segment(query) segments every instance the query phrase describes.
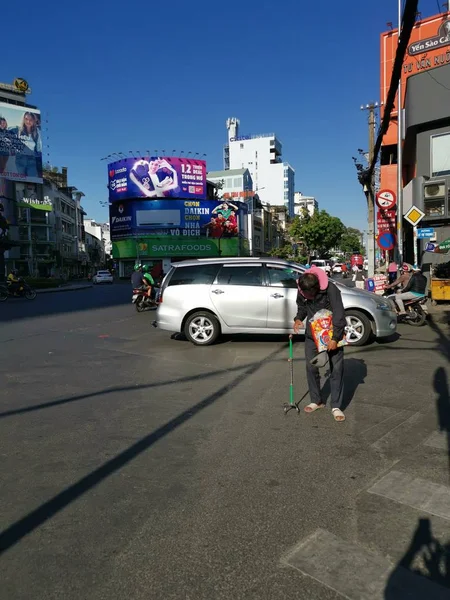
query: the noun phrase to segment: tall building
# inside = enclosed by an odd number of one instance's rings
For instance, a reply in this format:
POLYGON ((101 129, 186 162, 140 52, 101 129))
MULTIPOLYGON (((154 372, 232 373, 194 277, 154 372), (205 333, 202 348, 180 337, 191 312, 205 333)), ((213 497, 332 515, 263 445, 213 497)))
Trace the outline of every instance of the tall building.
POLYGON ((309 196, 305 196, 300 192, 295 192, 294 197, 294 211, 295 215, 301 216, 303 211, 303 210, 307 210, 310 216, 313 216, 316 211, 318 211, 318 203, 315 197, 309 196))
POLYGON ((228 143, 224 148, 224 170, 248 169, 253 181, 253 187, 262 201, 274 206, 285 206, 290 217, 294 215, 294 203, 295 171, 289 163, 282 160, 282 145, 274 133, 240 136, 239 131, 240 121, 236 118, 229 118, 226 122, 228 133, 228 143))
POLYGON ((41 117, 39 109, 27 103, 27 95, 31 91, 26 81, 22 79, 17 79, 11 84, 0 83, 0 219, 3 225, 0 235, 0 280, 5 276, 5 272, 13 265, 18 266, 25 273, 46 273, 54 242, 50 219, 51 205, 45 197, 42 174, 42 150, 41 117))

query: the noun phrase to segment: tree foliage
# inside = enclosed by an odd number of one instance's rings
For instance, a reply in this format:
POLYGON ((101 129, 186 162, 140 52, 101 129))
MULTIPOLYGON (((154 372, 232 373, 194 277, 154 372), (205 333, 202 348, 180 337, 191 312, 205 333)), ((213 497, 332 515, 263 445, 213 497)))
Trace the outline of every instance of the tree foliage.
POLYGON ((353 233, 358 230, 355 230, 351 228, 347 228, 347 230, 342 236, 339 245, 339 247, 342 252, 347 254, 355 252, 361 253, 362 248, 361 245, 361 238, 360 233, 353 233))
POLYGON ((326 256, 332 248, 339 246, 339 243, 346 230, 339 218, 331 216, 324 210, 315 212, 313 216, 308 216, 304 218, 300 217, 291 224, 290 235, 297 241, 302 241, 310 256, 314 251, 320 256, 326 256))

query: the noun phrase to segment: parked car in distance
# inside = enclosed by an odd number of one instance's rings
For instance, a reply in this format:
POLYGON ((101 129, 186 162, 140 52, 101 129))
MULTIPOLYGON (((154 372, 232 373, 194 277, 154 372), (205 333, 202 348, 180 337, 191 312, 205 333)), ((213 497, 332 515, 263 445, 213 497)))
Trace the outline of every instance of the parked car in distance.
MULTIPOLYGON (((265 258, 221 258, 188 260, 173 264, 161 287, 159 304, 153 325, 167 331, 184 333, 187 339, 196 345, 209 345, 214 343, 221 334, 292 334, 294 316, 297 311, 296 301, 298 292, 297 281, 306 269, 302 266, 279 259, 265 258)), ((354 288, 349 288, 337 282, 330 282, 330 285, 337 285, 341 292, 347 320, 346 338, 349 343, 356 346, 365 345, 373 334, 378 338, 390 337, 396 331, 397 317, 389 301, 377 295, 354 288)))
POLYGON ((332 273, 334 274, 338 274, 342 273, 342 263, 335 263, 332 268, 332 273))
POLYGON ((313 265, 324 270, 329 276, 331 273, 331 266, 329 261, 321 259, 316 259, 311 261, 311 266, 313 265))
POLYGON ((92 280, 94 284, 100 284, 105 283, 112 284, 114 280, 112 275, 109 271, 105 270, 100 270, 95 274, 92 280))

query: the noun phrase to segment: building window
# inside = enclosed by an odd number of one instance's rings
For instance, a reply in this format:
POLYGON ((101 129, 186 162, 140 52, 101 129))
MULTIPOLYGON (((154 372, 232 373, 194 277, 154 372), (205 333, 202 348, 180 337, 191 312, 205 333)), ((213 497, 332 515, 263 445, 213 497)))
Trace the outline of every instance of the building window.
POLYGON ((244 144, 242 143, 240 143, 240 149, 244 149, 244 144))
POLYGON ((431 176, 436 177, 450 175, 450 133, 442 134, 441 135, 431 136, 431 176))

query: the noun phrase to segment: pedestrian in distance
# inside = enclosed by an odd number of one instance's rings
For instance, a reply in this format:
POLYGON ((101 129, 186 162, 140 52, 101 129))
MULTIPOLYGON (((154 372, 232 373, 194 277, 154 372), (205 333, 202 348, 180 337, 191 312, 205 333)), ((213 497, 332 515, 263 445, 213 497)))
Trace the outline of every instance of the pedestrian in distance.
POLYGON ((365 285, 365 277, 362 265, 355 265, 353 268, 353 275, 352 280, 355 284, 355 287, 359 289, 364 289, 365 285))
MULTIPOLYGON (((335 421, 342 422, 346 419, 342 410, 344 387, 344 352, 343 347, 338 347, 338 343, 344 338, 346 323, 345 313, 340 290, 326 275, 322 270, 313 266, 301 276, 298 282, 297 311, 294 321, 294 334, 304 327, 303 322, 306 317, 311 322, 317 312, 324 309, 332 312, 333 333, 327 348, 330 372, 331 398, 331 410, 335 421)), ((306 330, 305 342, 306 373, 311 402, 304 410, 307 413, 311 413, 326 406, 321 394, 319 369, 310 362, 319 354, 309 326, 306 330)))

